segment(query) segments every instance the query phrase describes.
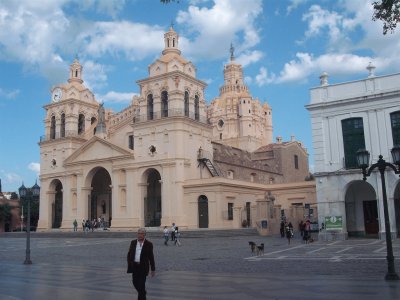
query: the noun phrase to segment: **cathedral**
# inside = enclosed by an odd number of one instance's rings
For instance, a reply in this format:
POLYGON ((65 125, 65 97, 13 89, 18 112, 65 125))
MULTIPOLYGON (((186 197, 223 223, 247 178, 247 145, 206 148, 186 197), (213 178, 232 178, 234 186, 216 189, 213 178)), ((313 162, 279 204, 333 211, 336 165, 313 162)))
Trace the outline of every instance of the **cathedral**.
POLYGON ((302 217, 304 204, 315 204, 315 183, 310 179, 308 167, 308 154, 303 145, 292 136, 289 142, 279 137, 273 143, 272 109, 267 103, 263 104, 252 96, 244 81, 242 65, 235 63, 233 46, 230 52, 230 61, 223 68, 224 83, 220 90, 220 94, 207 105, 204 95, 206 83, 196 78, 196 66, 182 56, 179 47, 179 36, 172 27, 164 35, 165 45, 160 57, 148 66, 148 77, 137 81, 140 88, 140 96, 134 96, 129 106, 117 113, 107 109, 95 99, 94 95, 84 84, 82 66, 76 58, 70 66, 68 82, 53 87, 50 101, 45 106, 45 135, 40 139, 41 180, 40 211, 38 230, 45 231, 52 229, 70 230, 74 220, 103 218, 112 230, 132 230, 140 226, 157 227, 170 226, 173 222, 183 229, 195 229, 199 228, 224 229, 247 227, 259 227, 261 220, 269 220, 271 225, 285 216, 294 220, 302 217))

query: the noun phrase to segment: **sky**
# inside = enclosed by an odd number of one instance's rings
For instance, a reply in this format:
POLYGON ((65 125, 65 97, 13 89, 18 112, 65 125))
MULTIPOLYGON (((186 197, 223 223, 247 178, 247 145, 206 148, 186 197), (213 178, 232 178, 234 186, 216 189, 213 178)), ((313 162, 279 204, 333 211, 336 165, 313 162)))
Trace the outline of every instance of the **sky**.
POLYGON ((76 56, 83 67, 84 83, 107 108, 117 112, 128 106, 133 96, 140 92, 136 81, 148 77, 148 65, 160 56, 164 46, 163 35, 172 24, 180 36, 179 45, 183 57, 193 62, 197 68, 197 78, 206 82, 205 99, 208 104, 219 95, 219 88, 223 83, 223 65, 229 62, 231 42, 235 49, 235 61, 243 65, 245 80, 253 97, 272 106, 274 139, 280 135, 285 142, 293 136, 303 143, 309 154, 309 165, 313 169, 312 133, 309 114, 305 107, 310 102, 309 89, 319 85, 319 77, 322 72, 328 72, 330 84, 368 78, 367 66, 371 61, 376 67, 376 76, 400 72, 400 46, 399 29, 392 34, 382 35, 382 22, 372 20, 372 0, 317 1, 302 0, 181 0, 177 3, 163 4, 157 0, 0 0, 0 176, 3 192, 17 191, 22 182, 29 188, 38 180, 39 186, 40 160, 39 139, 45 132, 44 124, 45 112, 43 106, 51 102, 51 87, 67 82, 70 65, 76 56))

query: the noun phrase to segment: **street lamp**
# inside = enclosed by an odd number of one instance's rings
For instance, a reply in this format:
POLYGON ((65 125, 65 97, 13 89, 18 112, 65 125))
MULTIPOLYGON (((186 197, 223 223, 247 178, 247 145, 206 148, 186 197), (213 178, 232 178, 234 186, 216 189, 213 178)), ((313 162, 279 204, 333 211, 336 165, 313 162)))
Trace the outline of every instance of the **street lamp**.
POLYGON ((40 188, 37 184, 37 181, 34 186, 31 188, 26 188, 23 183, 19 190, 20 199, 26 199, 28 200, 27 219, 27 227, 26 225, 27 230, 26 251, 26 257, 24 263, 25 264, 32 264, 30 257, 30 206, 31 200, 34 196, 34 199, 40 195, 40 188))
POLYGON ((386 280, 399 280, 399 277, 395 271, 393 251, 392 244, 392 240, 390 228, 390 223, 388 209, 386 189, 385 178, 385 171, 387 167, 391 168, 395 174, 400 174, 400 146, 394 146, 391 152, 395 165, 387 162, 384 160, 382 155, 380 155, 377 163, 373 164, 368 168, 369 164, 370 154, 367 150, 363 149, 358 150, 356 154, 358 166, 362 168, 363 178, 364 182, 367 177, 371 175, 372 171, 376 168, 379 170, 381 177, 383 200, 384 213, 387 255, 388 271, 385 277, 386 280))

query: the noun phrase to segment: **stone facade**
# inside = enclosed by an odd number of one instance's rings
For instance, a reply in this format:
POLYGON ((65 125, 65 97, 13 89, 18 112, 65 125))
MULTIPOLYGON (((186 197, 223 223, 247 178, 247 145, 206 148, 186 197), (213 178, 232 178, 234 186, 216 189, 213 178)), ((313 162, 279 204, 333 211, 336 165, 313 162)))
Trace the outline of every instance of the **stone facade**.
MULTIPOLYGON (((325 222, 325 217, 342 217, 342 226, 333 231, 326 231, 320 234, 325 238, 331 238, 333 232, 336 238, 345 238, 349 235, 356 236, 384 236, 385 232, 382 198, 382 190, 379 173, 375 172, 363 182, 361 170, 356 164, 355 156, 358 149, 363 148, 368 150, 371 154, 371 164, 376 162, 381 154, 386 161, 391 161, 390 149, 395 145, 400 143, 399 135, 400 101, 400 74, 381 76, 374 76, 374 67, 370 64, 367 68, 370 72, 368 78, 351 82, 335 84, 328 84, 328 76, 325 72, 321 76, 321 86, 311 89, 311 100, 307 108, 310 112, 312 125, 315 169, 315 176, 317 183, 317 198, 320 223, 325 222)), ((391 231, 395 237, 400 230, 400 185, 399 179, 392 170, 386 172, 388 201, 391 231)))
MULTIPOLYGON (((132 230, 140 226, 161 228, 176 223, 181 228, 240 228, 245 220, 249 226, 257 226, 260 219, 273 215, 274 206, 291 208, 290 200, 297 203, 315 202, 314 183, 303 179, 308 175, 307 153, 300 143, 295 141, 272 145, 272 150, 264 151, 261 147, 271 142, 272 132, 272 117, 268 105, 260 106, 258 100, 252 99, 242 81, 238 81, 239 89, 222 92, 221 97, 225 100, 228 94, 246 106, 245 110, 236 105, 224 121, 240 124, 228 128, 231 134, 226 141, 214 133, 220 126, 221 115, 214 105, 207 107, 204 95, 206 84, 196 78, 196 67, 182 56, 178 47, 179 37, 172 27, 164 36, 165 46, 161 56, 149 65, 149 77, 136 81, 140 87, 140 95, 133 98, 129 106, 117 113, 107 110, 95 100, 93 94, 85 87, 82 77, 82 67, 76 59, 71 66, 69 82, 52 88, 52 102, 46 105, 45 134, 41 139, 41 176, 40 215, 38 230, 48 230, 52 228, 71 230, 73 220, 102 218, 115 230, 132 230), (294 152, 298 154, 300 168, 297 177, 290 177, 290 169, 295 169, 293 163, 294 152), (240 120, 242 110, 248 115, 245 127, 240 120), (292 162, 292 166, 286 165, 285 160, 292 162), (276 195, 273 202, 270 195, 276 195)), ((241 66, 231 62, 225 69, 226 80, 243 76, 241 66)))

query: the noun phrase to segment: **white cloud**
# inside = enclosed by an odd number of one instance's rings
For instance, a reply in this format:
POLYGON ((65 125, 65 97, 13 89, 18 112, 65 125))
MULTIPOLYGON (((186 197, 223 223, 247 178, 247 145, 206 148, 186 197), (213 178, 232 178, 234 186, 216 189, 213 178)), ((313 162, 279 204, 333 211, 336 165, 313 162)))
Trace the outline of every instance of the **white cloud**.
POLYGON ((110 67, 100 64, 90 60, 86 60, 88 61, 81 62, 81 63, 83 67, 83 78, 87 87, 92 90, 94 89, 101 88, 106 86, 108 77, 107 76, 107 72, 110 68, 110 67))
POLYGON ((139 94, 133 93, 122 93, 113 91, 109 91, 107 94, 103 95, 96 95, 97 100, 100 102, 109 103, 109 104, 114 103, 130 103, 130 101, 132 101, 133 96, 139 96, 139 94))
POLYGON ((0 89, 0 97, 3 97, 7 99, 15 99, 18 95, 21 92, 19 91, 21 90, 17 89, 10 91, 5 90, 1 88, 0 89))
POLYGON ((288 15, 300 5, 304 4, 309 0, 289 0, 290 4, 287 8, 287 15, 288 15))
POLYGON ((241 54, 240 55, 237 59, 235 59, 237 63, 241 64, 244 67, 252 63, 256 63, 257 62, 263 57, 263 53, 262 52, 258 50, 253 50, 255 51, 246 51, 241 54))
POLYGON ((40 172, 40 163, 31 162, 28 166, 28 169, 36 173, 37 176, 39 176, 40 172))
POLYGON ((195 57, 213 59, 221 58, 229 56, 229 51, 230 43, 233 42, 239 53, 252 48, 260 42, 259 31, 255 24, 256 18, 262 14, 262 1, 258 0, 254 1, 247 1, 245 6, 242 0, 215 0, 214 5, 210 8, 204 7, 200 8, 191 4, 187 11, 179 11, 176 21, 191 34, 195 35, 194 40, 190 42, 185 38, 181 38, 181 47, 188 56, 195 57), (242 40, 238 37, 242 35, 242 40))
POLYGON ((22 182, 22 178, 17 174, 13 173, 5 173, 4 175, 7 182, 7 183, 11 184, 20 183, 22 182))
POLYGON ((271 83, 275 81, 275 76, 274 74, 270 75, 268 75, 268 72, 266 68, 265 67, 261 67, 258 75, 256 75, 255 79, 256 83, 260 86, 263 86, 269 83, 271 83))
POLYGON ((275 83, 296 82, 305 82, 310 75, 314 75, 317 79, 321 73, 325 71, 329 74, 339 75, 358 74, 364 73, 366 77, 367 75, 366 67, 372 60, 375 66, 383 68, 389 65, 391 60, 378 58, 373 59, 367 56, 360 56, 353 54, 338 54, 336 53, 326 54, 316 57, 308 53, 297 53, 296 58, 285 64, 278 77, 271 81, 275 83))
POLYGON ((308 21, 308 29, 305 34, 306 38, 314 37, 319 35, 323 29, 328 28, 328 35, 330 38, 330 42, 334 43, 339 40, 341 36, 341 32, 343 17, 337 13, 322 9, 319 5, 313 5, 309 10, 309 12, 303 15, 303 21, 308 21))
POLYGON ((125 21, 119 22, 97 22, 82 31, 78 38, 79 43, 84 45, 85 52, 96 57, 102 56, 106 54, 117 56, 122 54, 131 60, 139 60, 144 58, 144 57, 158 53, 163 49, 163 38, 164 30, 158 26, 150 26, 145 24, 133 23, 125 21))
POLYGON ((113 17, 115 17, 123 8, 125 4, 126 0, 79 0, 75 2, 79 5, 80 10, 86 10, 90 9, 94 7, 98 13, 101 13, 109 15, 113 17))

